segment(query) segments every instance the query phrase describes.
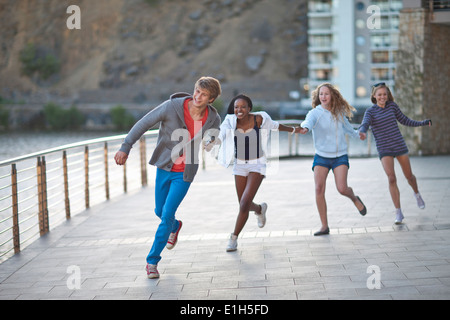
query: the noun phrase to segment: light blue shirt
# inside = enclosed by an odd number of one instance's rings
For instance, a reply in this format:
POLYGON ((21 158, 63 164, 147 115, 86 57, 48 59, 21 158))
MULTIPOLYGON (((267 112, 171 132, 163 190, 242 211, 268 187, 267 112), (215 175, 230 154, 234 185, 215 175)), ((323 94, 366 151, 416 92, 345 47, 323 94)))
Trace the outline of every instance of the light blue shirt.
POLYGON ((337 121, 330 112, 320 105, 309 111, 305 119, 301 125, 302 128, 306 128, 312 132, 314 142, 315 152, 320 156, 328 158, 336 158, 344 155, 348 153, 348 148, 345 136, 346 133, 353 137, 359 138, 359 134, 357 130, 355 130, 344 115, 337 121))

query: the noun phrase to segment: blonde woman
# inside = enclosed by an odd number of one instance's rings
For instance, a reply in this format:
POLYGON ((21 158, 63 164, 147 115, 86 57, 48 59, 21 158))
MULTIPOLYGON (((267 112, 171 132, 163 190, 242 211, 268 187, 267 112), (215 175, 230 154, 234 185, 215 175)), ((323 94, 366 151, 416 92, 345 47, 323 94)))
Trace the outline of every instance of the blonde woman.
POLYGON ((319 86, 312 94, 312 110, 308 112, 305 120, 301 125, 300 133, 305 134, 310 131, 312 131, 315 149, 315 155, 312 169, 314 173, 316 204, 319 212, 322 228, 313 235, 317 236, 329 234, 329 230, 327 214, 327 206, 325 196, 326 179, 330 170, 333 170, 337 189, 341 195, 350 198, 362 216, 366 215, 367 211, 365 206, 359 197, 355 195, 352 188, 348 186, 347 181, 349 166, 347 151, 347 143, 345 137, 345 133, 353 137, 359 138, 358 131, 353 129, 347 118, 351 118, 355 109, 345 100, 337 89, 328 82, 319 86))

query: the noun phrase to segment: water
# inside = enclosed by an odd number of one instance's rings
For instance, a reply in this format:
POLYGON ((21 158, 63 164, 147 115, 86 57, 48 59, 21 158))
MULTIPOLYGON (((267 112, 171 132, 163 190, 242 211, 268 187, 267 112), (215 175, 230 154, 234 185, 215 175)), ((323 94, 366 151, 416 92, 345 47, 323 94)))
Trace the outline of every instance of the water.
POLYGON ((1 161, 52 148, 71 143, 108 136, 117 135, 122 134, 119 132, 91 131, 93 132, 86 131, 88 132, 16 132, 0 133, 0 161, 1 161))

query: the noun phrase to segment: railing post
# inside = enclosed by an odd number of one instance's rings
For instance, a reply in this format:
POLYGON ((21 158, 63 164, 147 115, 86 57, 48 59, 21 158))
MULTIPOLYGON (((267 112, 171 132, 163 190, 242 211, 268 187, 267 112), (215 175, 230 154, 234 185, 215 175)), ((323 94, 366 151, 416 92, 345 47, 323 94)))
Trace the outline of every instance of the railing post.
POLYGON ((108 145, 106 141, 104 144, 104 159, 105 177, 105 195, 107 200, 111 199, 110 198, 109 183, 109 175, 108 156, 108 145))
POLYGON ((127 179, 126 166, 126 162, 123 166, 123 185, 124 193, 127 193, 127 179))
POLYGON ((143 187, 146 186, 147 186, 147 174, 146 155, 146 143, 145 136, 142 136, 140 140, 140 150, 141 170, 141 182, 143 187))
POLYGON ((206 168, 206 154, 205 147, 205 143, 202 139, 201 145, 202 163, 202 170, 205 170, 206 168))
POLYGON ((71 216, 70 211, 70 201, 69 194, 68 175, 67 157, 67 153, 64 149, 63 154, 63 170, 64 184, 65 204, 66 219, 69 220, 71 216))
POLYGON ((47 205, 46 184, 45 179, 46 181, 45 164, 45 157, 37 157, 37 174, 38 186, 39 212, 39 223, 40 235, 43 236, 48 232, 49 228, 48 214, 47 205))
POLYGON ((46 163, 45 156, 43 156, 42 159, 43 170, 42 171, 43 176, 42 180, 43 184, 43 194, 44 214, 44 232, 47 233, 49 232, 49 220, 48 207, 47 192, 47 188, 46 169, 46 163))
POLYGON ((18 207, 18 203, 17 180, 17 173, 16 164, 12 164, 11 177, 12 195, 13 223, 13 227, 12 229, 13 233, 13 237, 14 253, 16 254, 20 252, 20 237, 19 228, 18 207))
POLYGON ((288 135, 288 152, 289 156, 292 156, 292 135, 291 133, 287 133, 288 135))
POLYGON ((85 179, 85 208, 88 209, 90 208, 89 189, 89 150, 87 144, 85 147, 84 155, 84 159, 85 179))
POLYGON ((43 230, 43 210, 42 191, 42 172, 41 159, 39 156, 37 159, 37 181, 38 197, 39 217, 39 225, 40 233, 42 236, 43 230))

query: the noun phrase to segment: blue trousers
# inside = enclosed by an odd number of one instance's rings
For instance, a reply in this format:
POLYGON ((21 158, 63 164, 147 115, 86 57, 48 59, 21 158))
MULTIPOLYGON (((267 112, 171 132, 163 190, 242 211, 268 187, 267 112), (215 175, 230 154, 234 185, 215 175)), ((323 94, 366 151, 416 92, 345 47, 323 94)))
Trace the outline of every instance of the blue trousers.
POLYGON ((179 222, 175 218, 175 214, 178 208, 188 191, 191 183, 183 180, 183 172, 170 172, 157 168, 155 187, 155 213, 161 220, 156 232, 154 241, 151 249, 147 257, 147 263, 156 265, 161 259, 161 253, 165 247, 171 233, 176 232, 179 226, 179 222))

